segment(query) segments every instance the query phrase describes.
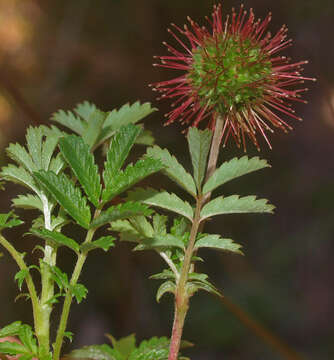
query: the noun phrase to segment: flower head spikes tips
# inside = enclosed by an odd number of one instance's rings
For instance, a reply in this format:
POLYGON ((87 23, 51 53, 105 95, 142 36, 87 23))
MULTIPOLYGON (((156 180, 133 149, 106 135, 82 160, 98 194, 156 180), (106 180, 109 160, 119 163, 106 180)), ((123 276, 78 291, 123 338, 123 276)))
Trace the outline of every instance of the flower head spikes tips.
POLYGON ((307 61, 290 63, 290 59, 277 54, 291 45, 292 40, 287 39, 287 29, 284 25, 273 37, 266 29, 271 20, 271 13, 263 20, 256 20, 252 8, 247 15, 242 4, 238 13, 232 8, 232 15, 223 20, 221 4, 213 8, 212 19, 207 18, 211 29, 199 25, 188 17, 190 28, 186 24, 183 30, 174 24, 171 26, 176 30, 168 30, 182 48, 179 50, 164 42, 171 55, 155 57, 161 60, 156 66, 184 71, 185 73, 171 80, 160 82, 152 85, 154 90, 162 94, 158 99, 166 98, 174 100, 173 110, 165 115, 168 119, 166 125, 178 120, 189 126, 196 126, 205 120, 209 128, 213 129, 218 115, 224 118, 222 137, 224 146, 229 138, 233 137, 237 145, 246 147, 245 138, 249 138, 259 150, 257 136, 258 132, 271 148, 266 132, 273 132, 273 128, 279 128, 286 132, 293 128, 280 116, 301 120, 291 107, 290 101, 307 102, 300 97, 306 88, 296 89, 296 85, 303 84, 305 80, 316 80, 301 76, 302 67, 307 61), (186 37, 188 42, 183 42, 176 32, 186 37))

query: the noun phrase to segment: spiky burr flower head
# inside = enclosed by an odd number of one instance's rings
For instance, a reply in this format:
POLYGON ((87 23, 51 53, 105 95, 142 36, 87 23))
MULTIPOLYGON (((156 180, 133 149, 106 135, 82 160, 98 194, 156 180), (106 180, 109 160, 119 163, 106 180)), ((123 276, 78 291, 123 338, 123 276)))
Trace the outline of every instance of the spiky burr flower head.
POLYGON ((307 61, 291 63, 291 59, 277 54, 292 44, 292 39, 287 39, 287 29, 285 25, 273 36, 266 31, 271 19, 271 13, 263 20, 256 20, 253 10, 245 11, 242 4, 238 13, 232 8, 232 14, 223 21, 221 5, 214 6, 211 20, 207 17, 209 28, 199 25, 188 17, 190 27, 186 25, 182 29, 174 24, 171 26, 176 30, 167 29, 180 45, 180 51, 169 44, 163 43, 171 54, 167 56, 156 56, 161 62, 155 66, 183 71, 181 75, 173 79, 152 84, 153 89, 161 94, 160 98, 173 99, 172 110, 166 114, 167 125, 177 120, 189 126, 196 126, 205 121, 208 127, 214 128, 217 117, 223 117, 224 121, 222 135, 224 146, 230 137, 233 137, 238 146, 246 144, 246 135, 259 148, 256 135, 260 134, 271 148, 266 132, 273 132, 276 127, 286 132, 292 128, 281 116, 301 120, 295 113, 289 101, 307 102, 301 99, 301 93, 308 89, 297 87, 306 80, 316 80, 301 76, 302 67, 307 61), (177 33, 186 38, 186 43, 177 33))

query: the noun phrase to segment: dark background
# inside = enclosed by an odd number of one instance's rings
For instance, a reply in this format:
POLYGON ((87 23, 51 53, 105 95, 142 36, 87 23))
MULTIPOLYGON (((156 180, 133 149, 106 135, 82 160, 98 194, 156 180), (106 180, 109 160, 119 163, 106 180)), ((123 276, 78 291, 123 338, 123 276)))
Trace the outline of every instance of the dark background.
MULTIPOLYGON (((219 218, 208 226, 208 231, 216 231, 244 245, 245 258, 210 252, 203 254, 208 262, 200 267, 229 298, 306 359, 325 360, 334 358, 334 324, 333 250, 334 218, 333 211, 334 189, 334 163, 333 159, 334 119, 333 38, 334 0, 245 0, 246 8, 253 7, 257 16, 264 17, 270 10, 274 13, 270 28, 274 33, 285 22, 295 45, 286 52, 296 61, 309 59, 305 74, 318 79, 317 83, 309 83, 310 90, 305 96, 310 104, 295 107, 305 122, 292 124, 296 129, 287 135, 278 132, 272 136, 273 151, 267 151, 264 142, 261 156, 269 160, 273 168, 237 180, 225 187, 226 193, 255 194, 269 199, 277 208, 274 216, 252 215, 219 218)), ((174 75, 152 67, 152 56, 166 54, 161 41, 173 42, 166 29, 171 21, 182 26, 187 15, 204 24, 204 16, 210 14, 213 2, 189 0, 98 0, 43 0, 1 0, 0 5, 0 142, 2 163, 6 162, 4 150, 10 141, 23 141, 26 127, 30 124, 47 123, 51 113, 60 108, 71 109, 77 102, 90 100, 104 110, 116 108, 129 101, 150 101, 161 109, 146 120, 146 126, 153 131, 160 146, 167 147, 184 162, 188 162, 186 144, 178 124, 163 129, 163 113, 168 110, 168 104, 156 102, 148 84, 174 75)), ((73 306, 69 327, 76 335, 72 345, 67 345, 66 350, 87 344, 106 342, 103 333, 110 332, 117 338, 135 332, 140 340, 154 335, 169 336, 172 319, 172 301, 167 296, 158 306, 154 298, 158 283, 147 279, 162 268, 162 261, 153 253, 131 253, 127 244, 121 244, 108 254, 97 252, 88 259, 81 279, 89 289, 88 301, 73 306)), ((188 354, 194 359, 203 360, 226 359, 233 360, 288 359, 274 350, 247 328, 217 299, 202 293, 193 299, 185 330, 185 338, 197 344, 188 354)), ((0 327, 18 319, 31 323, 30 304, 23 301, 13 302, 18 290, 13 278, 17 268, 7 254, 0 260, 0 327)), ((11 232, 13 241, 19 249, 31 248, 36 244, 31 237, 21 238, 21 230, 11 232)), ((12 198, 21 188, 8 186, 1 196, 1 212, 7 212, 12 198)), ((71 257, 65 250, 58 264, 71 271, 71 257)), ((244 154, 232 145, 223 152, 222 159, 244 154)), ((173 185, 161 177, 154 177, 152 186, 166 186, 173 190, 173 185)), ((229 13, 232 6, 239 7, 240 2, 226 0, 223 4, 224 13, 229 13)), ((250 145, 249 154, 258 155, 250 145)))

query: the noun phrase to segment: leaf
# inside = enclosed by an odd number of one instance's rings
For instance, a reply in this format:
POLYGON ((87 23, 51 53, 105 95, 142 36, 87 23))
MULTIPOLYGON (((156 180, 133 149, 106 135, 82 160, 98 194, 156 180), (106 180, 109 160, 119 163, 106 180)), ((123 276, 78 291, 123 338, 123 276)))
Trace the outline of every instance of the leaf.
POLYGON ((173 224, 170 230, 172 235, 179 237, 182 237, 186 232, 190 232, 191 227, 191 223, 186 218, 182 217, 178 217, 173 220, 173 224))
POLYGON ((73 333, 69 331, 65 331, 64 333, 64 337, 68 338, 71 343, 73 340, 73 335, 74 335, 73 333))
POLYGON ((143 130, 139 135, 136 140, 136 144, 142 145, 151 146, 154 144, 155 140, 151 131, 147 130, 143 130))
POLYGON ((23 283, 25 279, 29 273, 29 270, 27 269, 23 269, 21 270, 15 274, 14 280, 18 281, 18 286, 20 291, 21 291, 23 283))
POLYGON ((0 343, 0 353, 11 355, 31 355, 30 359, 31 358, 34 356, 31 354, 29 354, 25 346, 24 345, 13 342, 6 341, 0 343))
POLYGON ((91 228, 97 228, 103 225, 117 220, 130 218, 135 216, 142 215, 149 216, 153 212, 146 205, 136 202, 129 201, 127 202, 119 204, 115 206, 112 206, 105 211, 100 214, 100 216, 93 220, 91 224, 91 228))
POLYGON ((69 287, 69 288, 72 293, 73 296, 75 297, 78 304, 85 298, 86 298, 88 291, 86 287, 84 285, 80 284, 76 284, 69 287))
POLYGON ((161 273, 155 274, 150 276, 150 279, 159 280, 175 280, 175 275, 172 271, 168 269, 164 269, 161 273))
POLYGON ((165 282, 161 284, 161 285, 157 291, 156 297, 156 301, 159 303, 161 298, 164 294, 169 293, 175 294, 176 288, 176 287, 175 283, 169 280, 165 282))
POLYGON ((43 205, 39 197, 36 196, 31 194, 27 194, 25 195, 20 195, 12 200, 13 206, 18 207, 16 208, 31 209, 37 209, 43 212, 43 205))
POLYGON ((130 219, 129 220, 132 226, 142 239, 147 238, 152 238, 154 235, 154 230, 152 226, 145 216, 139 215, 141 216, 137 216, 130 219))
POLYGON ((37 343, 32 330, 31 326, 23 324, 21 327, 18 335, 20 340, 25 347, 33 354, 36 354, 37 352, 37 343))
POLYGON ((154 235, 154 237, 141 239, 140 243, 141 244, 134 248, 134 251, 139 251, 151 249, 160 249, 171 248, 175 247, 180 248, 184 251, 184 245, 182 241, 178 238, 170 234, 160 235, 156 234, 158 235, 154 235))
POLYGON ((74 112, 82 118, 87 122, 92 114, 93 113, 97 110, 97 108, 94 104, 87 101, 84 101, 84 102, 77 104, 76 109, 75 107, 74 112))
POLYGON ((9 336, 16 336, 19 332, 20 327, 22 326, 22 322, 20 321, 16 321, 12 323, 11 324, 4 327, 0 330, 0 338, 3 338, 9 336))
POLYGON ((87 252, 94 249, 101 249, 105 251, 108 251, 110 247, 113 247, 114 245, 115 238, 111 236, 103 236, 97 240, 90 243, 83 243, 80 248, 82 252, 87 252))
POLYGON ((81 193, 79 188, 75 187, 73 183, 69 180, 67 176, 63 173, 58 175, 50 171, 46 172, 46 171, 41 170, 34 173, 35 178, 46 188, 59 203, 69 215, 73 217, 82 227, 88 229, 91 218, 90 208, 88 207, 86 199, 81 193))
POLYGON ((161 160, 161 161, 165 167, 163 170, 163 173, 168 176, 171 180, 175 182, 194 197, 197 195, 196 186, 192 177, 184 168, 178 161, 175 157, 170 154, 167 149, 161 149, 158 145, 147 149, 147 155, 153 158, 161 160))
POLYGON ((203 188, 203 194, 210 192, 229 181, 249 173, 262 169, 266 167, 270 167, 266 160, 263 160, 258 157, 254 157, 250 159, 246 156, 239 158, 234 158, 227 162, 225 162, 217 169, 215 171, 205 184, 203 188))
POLYGON ((122 126, 127 125, 131 123, 134 124, 136 123, 153 112, 158 110, 156 108, 152 108, 150 103, 144 103, 142 104, 138 101, 131 105, 127 103, 127 104, 123 105, 119 110, 114 110, 108 114, 107 118, 104 125, 106 127, 111 126, 113 130, 118 130, 122 126))
POLYGON ((102 345, 92 345, 83 347, 83 348, 72 351, 70 354, 65 355, 65 359, 69 360, 70 359, 82 359, 105 360, 124 360, 124 357, 116 350, 112 349, 109 345, 104 344, 102 345))
POLYGON ((42 229, 31 228, 30 233, 39 237, 45 240, 51 240, 52 244, 53 242, 55 246, 65 246, 77 253, 79 252, 80 248, 79 244, 74 240, 68 237, 57 231, 51 231, 44 228, 42 229))
POLYGON ((155 214, 153 217, 153 224, 154 234, 157 235, 166 235, 167 231, 167 224, 168 218, 169 217, 158 214, 155 214))
POLYGON ((232 239, 222 238, 218 235, 206 235, 197 240, 194 247, 194 250, 201 248, 211 248, 219 250, 231 252, 243 255, 242 251, 240 249, 242 246, 234 242, 233 241, 232 239))
POLYGON ((211 131, 207 129, 203 131, 198 129, 194 127, 190 127, 188 133, 187 137, 194 173, 194 178, 198 191, 202 192, 201 191, 201 187, 204 176, 206 172, 207 166, 207 160, 210 148, 212 135, 211 131))
POLYGON ((122 355, 124 359, 128 359, 129 356, 131 352, 135 349, 136 345, 136 339, 134 334, 124 337, 118 340, 115 339, 112 335, 108 334, 107 335, 107 336, 111 341, 114 349, 120 353, 122 355))
POLYGON ((88 119, 88 123, 84 132, 82 136, 83 141, 90 147, 88 148, 93 148, 100 134, 102 127, 107 115, 106 113, 99 110, 96 110, 92 113, 91 113, 88 119))
POLYGON ((7 166, 2 168, 0 175, 2 179, 16 183, 24 186, 38 194, 40 194, 40 191, 32 176, 31 176, 29 172, 22 167, 19 167, 15 165, 11 164, 7 166))
POLYGON ((120 171, 113 179, 112 183, 109 184, 108 188, 105 188, 102 195, 103 200, 107 202, 117 195, 125 191, 148 176, 162 169, 162 165, 160 161, 153 159, 149 158, 145 158, 138 161, 133 165, 133 164, 128 165, 124 171, 120 171))
POLYGON ((53 276, 52 277, 53 279, 56 283, 61 292, 62 292, 63 288, 64 290, 68 290, 69 286, 69 283, 67 274, 61 270, 61 269, 54 265, 55 266, 51 266, 44 262, 43 263, 42 261, 41 266, 45 266, 49 268, 50 268, 51 271, 53 276))
POLYGON ((113 222, 110 225, 110 230, 119 232, 120 239, 121 241, 138 242, 144 237, 140 234, 138 232, 133 225, 132 226, 128 220, 118 220, 113 222))
POLYGON ((12 212, 1 214, 0 215, 0 230, 7 228, 10 228, 18 226, 24 223, 24 222, 17 218, 17 216, 11 211, 12 212))
POLYGON ((226 197, 220 196, 206 204, 202 209, 201 214, 201 220, 212 216, 224 214, 243 213, 273 213, 274 206, 269 204, 266 199, 256 199, 256 196, 252 196, 240 197, 236 195, 226 197))
POLYGON ((190 296, 194 294, 196 292, 200 290, 204 290, 211 293, 216 295, 221 296, 221 295, 218 289, 208 281, 208 277, 206 274, 196 273, 190 273, 188 279, 189 277, 189 280, 187 284, 187 291, 190 296))
POLYGON ((140 188, 136 188, 135 190, 129 192, 128 197, 129 200, 138 201, 142 202, 146 204, 156 206, 176 213, 188 218, 191 222, 193 219, 193 210, 191 206, 188 202, 181 200, 176 194, 172 193, 171 194, 165 191, 158 191, 150 188, 144 189, 140 188))
POLYGON ((31 172, 37 170, 36 165, 35 165, 31 156, 24 147, 17 143, 13 144, 14 143, 11 143, 6 150, 8 156, 13 160, 20 165, 21 165, 29 172, 31 172))
POLYGON ((117 175, 124 163, 135 141, 141 130, 139 127, 132 124, 121 127, 119 131, 116 133, 111 142, 110 147, 107 153, 107 159, 105 163, 105 169, 103 175, 106 189, 107 188, 113 185, 113 178, 117 175))
POLYGON ((94 162, 93 154, 90 152, 89 147, 83 140, 83 139, 75 135, 69 135, 60 139, 59 144, 60 150, 65 159, 68 163, 84 189, 89 199, 96 207, 98 206, 102 187, 101 188, 100 177, 97 166, 94 162))
POLYGON ((76 133, 80 135, 83 135, 85 130, 85 124, 83 120, 82 120, 70 111, 64 112, 66 111, 60 110, 58 111, 52 115, 51 120, 56 122, 71 130, 76 133))

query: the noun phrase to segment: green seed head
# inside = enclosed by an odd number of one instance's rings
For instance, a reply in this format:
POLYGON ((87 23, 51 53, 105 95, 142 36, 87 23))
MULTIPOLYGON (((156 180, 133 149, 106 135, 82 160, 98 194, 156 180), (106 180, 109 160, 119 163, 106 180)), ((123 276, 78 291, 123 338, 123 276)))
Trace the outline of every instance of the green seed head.
POLYGON ((250 39, 245 39, 235 36, 221 34, 215 38, 209 38, 205 41, 203 46, 199 47, 193 51, 193 61, 189 71, 188 80, 202 105, 203 106, 207 105, 213 108, 215 112, 222 114, 226 113, 233 109, 240 112, 245 107, 255 103, 263 97, 264 89, 263 85, 269 82, 272 66, 266 55, 263 54, 258 44, 254 44, 250 39))

